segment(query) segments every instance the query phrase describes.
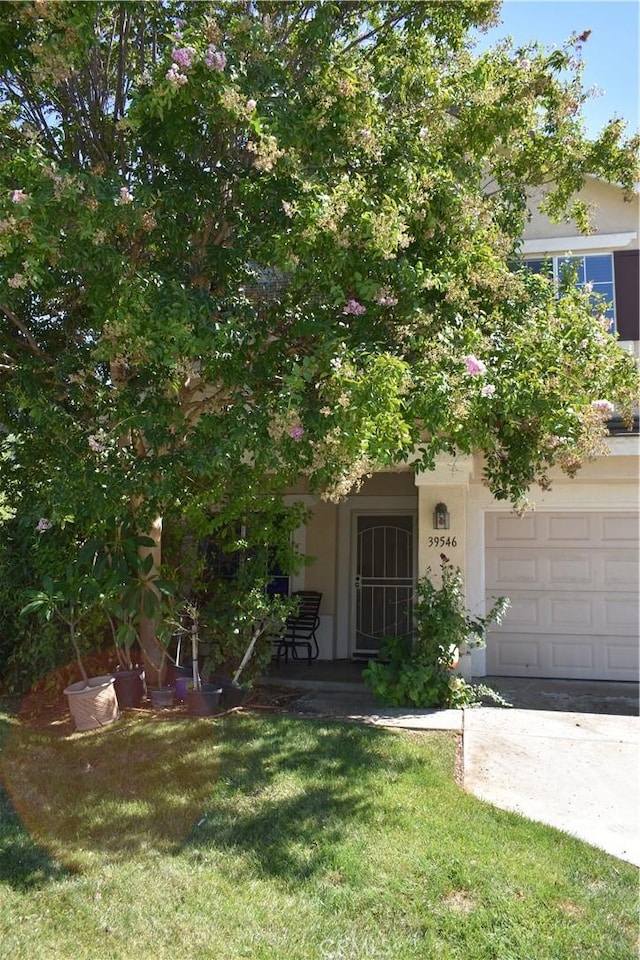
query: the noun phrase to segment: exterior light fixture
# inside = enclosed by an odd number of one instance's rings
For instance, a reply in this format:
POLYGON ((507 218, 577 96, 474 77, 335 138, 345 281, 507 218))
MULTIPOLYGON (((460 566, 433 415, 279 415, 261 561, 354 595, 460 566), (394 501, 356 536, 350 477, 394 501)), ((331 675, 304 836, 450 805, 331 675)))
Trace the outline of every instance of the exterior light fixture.
POLYGON ((434 530, 448 530, 450 527, 450 516, 445 503, 441 502, 435 506, 433 517, 433 526, 434 530))

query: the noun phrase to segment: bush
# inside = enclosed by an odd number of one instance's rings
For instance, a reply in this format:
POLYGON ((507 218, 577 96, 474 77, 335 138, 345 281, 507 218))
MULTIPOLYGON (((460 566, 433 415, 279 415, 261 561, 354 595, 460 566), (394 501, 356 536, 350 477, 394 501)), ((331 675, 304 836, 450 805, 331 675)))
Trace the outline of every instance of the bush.
MULTIPOLYGON (((38 529, 39 514, 21 514, 4 520, 0 525, 0 685, 9 692, 25 692, 36 682, 68 662, 74 655, 66 626, 54 621, 42 623, 36 615, 20 616, 30 597, 30 592, 39 589, 45 576, 61 579, 78 551, 77 530, 71 525, 38 529)), ((107 638, 103 618, 97 611, 84 621, 81 641, 83 653, 101 648, 107 638)))
POLYGON ((62 570, 74 551, 73 537, 70 531, 54 528, 41 533, 36 530, 40 518, 36 515, 22 515, 5 519, 0 526, 0 680, 5 688, 13 692, 23 692, 51 670, 69 660, 69 651, 65 631, 54 624, 41 625, 33 618, 21 618, 20 613, 27 600, 27 590, 39 586, 45 574, 57 569, 62 570))
POLYGON ((241 583, 221 581, 210 586, 209 596, 202 610, 203 616, 200 638, 209 646, 205 662, 205 672, 233 675, 238 668, 257 629, 259 634, 250 662, 244 672, 244 679, 254 679, 261 674, 271 658, 273 638, 281 629, 292 605, 289 598, 269 597, 266 591, 266 581, 256 581, 250 588, 241 583))
POLYGON ((363 679, 380 702, 393 706, 422 708, 437 707, 460 707, 480 703, 485 696, 504 703, 494 691, 484 685, 474 686, 453 672, 459 653, 484 644, 486 628, 492 622, 500 622, 509 604, 505 598, 499 598, 485 617, 473 617, 466 611, 460 570, 452 565, 442 554, 440 584, 436 586, 427 575, 419 580, 416 588, 413 636, 384 638, 378 660, 371 661, 363 672, 363 679))

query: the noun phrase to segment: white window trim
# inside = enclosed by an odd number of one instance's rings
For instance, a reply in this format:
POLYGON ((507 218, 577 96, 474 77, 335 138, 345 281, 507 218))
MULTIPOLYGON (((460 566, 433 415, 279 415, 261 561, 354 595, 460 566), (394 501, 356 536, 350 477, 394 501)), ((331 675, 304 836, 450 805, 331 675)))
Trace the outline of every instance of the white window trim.
POLYGON ((638 238, 638 232, 630 232, 611 234, 596 234, 589 236, 578 236, 551 238, 530 239, 523 242, 519 254, 523 256, 564 254, 569 255, 586 251, 594 252, 598 251, 610 252, 614 249, 622 249, 630 246, 638 238))
MULTIPOLYGON (((560 282, 561 278, 559 260, 566 259, 595 256, 607 256, 611 258, 612 296, 610 301, 613 311, 612 325, 614 333, 617 328, 617 308, 615 274, 615 265, 612 251, 589 252, 577 253, 574 251, 550 255, 546 259, 551 260, 553 273, 552 279, 557 286, 560 282)), ((527 257, 530 260, 544 260, 545 257, 539 255, 527 257)), ((527 259, 523 259, 526 265, 527 259)))

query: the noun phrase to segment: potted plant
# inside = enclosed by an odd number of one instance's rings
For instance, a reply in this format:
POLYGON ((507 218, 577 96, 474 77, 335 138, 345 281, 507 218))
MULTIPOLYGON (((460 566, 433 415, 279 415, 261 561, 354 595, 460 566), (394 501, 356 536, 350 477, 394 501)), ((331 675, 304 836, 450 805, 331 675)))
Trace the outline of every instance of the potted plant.
POLYGON ((102 605, 110 626, 118 664, 114 677, 117 696, 122 707, 138 706, 145 695, 145 668, 137 657, 135 662, 131 652, 139 647, 139 627, 143 618, 153 619, 159 626, 156 634, 159 640, 157 661, 148 664, 155 673, 156 684, 148 688, 155 705, 169 706, 173 701, 173 690, 163 684, 167 634, 162 625, 165 603, 174 595, 173 586, 153 573, 153 561, 150 555, 141 556, 141 550, 152 547, 154 543, 150 538, 120 530, 114 544, 96 540, 88 541, 81 551, 81 556, 90 561, 104 584, 102 605))
POLYGON ((253 682, 241 680, 251 660, 255 661, 258 669, 271 655, 272 639, 281 632, 287 616, 292 612, 295 601, 279 596, 272 597, 267 594, 264 583, 255 583, 252 587, 242 588, 234 584, 221 585, 207 606, 208 634, 211 638, 212 653, 211 658, 214 662, 213 683, 222 687, 222 701, 225 707, 239 706, 246 700, 253 682))
POLYGON ((211 683, 203 683, 200 673, 199 656, 201 614, 198 606, 193 600, 186 600, 179 606, 177 618, 169 622, 174 630, 174 636, 181 638, 187 636, 190 642, 191 664, 191 674, 185 684, 185 698, 189 712, 198 716, 209 716, 215 713, 218 708, 222 691, 221 687, 211 683))
POLYGON ((94 574, 94 569, 84 570, 79 561, 75 561, 67 567, 66 576, 63 580, 55 581, 49 576, 43 577, 43 590, 29 592, 30 599, 21 612, 23 616, 34 612, 47 621, 57 618, 68 630, 71 647, 75 653, 82 680, 71 684, 64 690, 76 729, 82 731, 104 726, 118 718, 119 712, 113 675, 106 675, 89 678, 84 666, 81 649, 81 625, 89 615, 103 604, 105 597, 104 590, 94 574))

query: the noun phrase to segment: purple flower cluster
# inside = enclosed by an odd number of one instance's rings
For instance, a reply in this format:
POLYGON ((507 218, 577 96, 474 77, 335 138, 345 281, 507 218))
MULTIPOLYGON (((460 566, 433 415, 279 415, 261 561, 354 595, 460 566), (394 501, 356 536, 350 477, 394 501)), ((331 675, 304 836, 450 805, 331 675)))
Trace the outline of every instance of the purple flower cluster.
POLYGON ((186 75, 181 73, 177 63, 172 63, 166 74, 166 78, 173 87, 176 88, 186 84, 188 79, 186 75))
POLYGON ((468 355, 463 358, 466 365, 466 373, 472 376, 485 374, 487 369, 484 363, 473 355, 468 355))
POLYGON ((175 48, 172 52, 172 59, 182 70, 187 71, 192 67, 196 54, 195 48, 190 47, 186 47, 182 48, 175 48))
POLYGON ((45 518, 40 518, 36 527, 36 531, 40 533, 48 530, 52 527, 52 523, 49 519, 45 518))
POLYGON ((301 440, 304 434, 304 428, 300 425, 296 425, 291 427, 288 432, 290 437, 297 442, 301 440))
POLYGON ((342 312, 345 314, 355 315, 356 316, 364 314, 367 308, 354 299, 349 299, 347 303, 344 307, 342 312))
POLYGON ((613 414, 614 410, 614 405, 609 401, 605 399, 600 399, 592 401, 591 406, 592 408, 601 412, 603 416, 607 417, 613 414))
POLYGON ((205 63, 208 68, 215 71, 222 72, 225 68, 227 60, 225 52, 216 50, 216 49, 214 44, 210 44, 207 49, 205 57, 205 63))

